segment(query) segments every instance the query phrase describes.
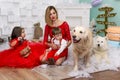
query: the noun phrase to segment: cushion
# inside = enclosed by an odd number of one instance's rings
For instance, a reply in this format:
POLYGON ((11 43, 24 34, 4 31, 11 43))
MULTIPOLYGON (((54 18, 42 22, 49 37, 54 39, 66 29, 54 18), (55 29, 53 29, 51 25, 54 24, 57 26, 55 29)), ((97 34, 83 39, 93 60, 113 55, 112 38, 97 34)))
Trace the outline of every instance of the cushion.
POLYGON ((116 41, 120 41, 120 26, 114 26, 112 27, 108 27, 107 31, 106 29, 108 39, 111 40, 116 41))

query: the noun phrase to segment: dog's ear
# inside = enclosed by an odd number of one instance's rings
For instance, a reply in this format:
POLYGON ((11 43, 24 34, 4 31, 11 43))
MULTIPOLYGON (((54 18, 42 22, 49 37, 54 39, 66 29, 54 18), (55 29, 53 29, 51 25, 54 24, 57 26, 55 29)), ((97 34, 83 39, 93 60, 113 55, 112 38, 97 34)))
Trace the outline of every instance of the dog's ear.
POLYGON ((86 29, 84 31, 84 38, 90 37, 89 36, 89 31, 90 30, 86 29))
POLYGON ((98 35, 94 38, 96 39, 100 36, 98 35))
POLYGON ((71 28, 70 26, 70 31, 72 31, 76 28, 72 26, 71 28))
POLYGON ((74 28, 72 29, 71 30, 71 35, 74 35, 75 28, 74 28))
POLYGON ((106 39, 104 40, 108 40, 108 37, 107 36, 103 37, 106 39))
POLYGON ((84 37, 87 38, 88 36, 88 31, 85 31, 84 33, 84 37))

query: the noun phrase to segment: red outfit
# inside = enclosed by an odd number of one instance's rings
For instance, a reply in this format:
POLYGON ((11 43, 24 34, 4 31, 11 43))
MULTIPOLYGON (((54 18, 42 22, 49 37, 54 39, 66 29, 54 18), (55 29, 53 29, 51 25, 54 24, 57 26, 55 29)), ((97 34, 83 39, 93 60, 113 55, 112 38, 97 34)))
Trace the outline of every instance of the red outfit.
MULTIPOLYGON (((59 26, 58 26, 61 30, 62 31, 62 35, 63 39, 65 39, 67 41, 71 40, 71 38, 69 26, 67 23, 68 22, 64 22, 59 26)), ((57 50, 51 50, 48 54, 47 59, 50 58, 54 58, 55 60, 55 61, 60 58, 62 57, 66 57, 67 59, 68 53, 68 48, 67 48, 58 56, 54 57, 55 54, 57 50)), ((47 25, 45 27, 44 42, 48 42, 49 41, 48 39, 49 35, 51 40, 53 36, 52 33, 52 29, 55 27, 51 27, 47 25)))
POLYGON ((39 59, 40 55, 42 55, 44 53, 45 47, 42 43, 38 42, 39 43, 30 42, 26 40, 25 40, 21 43, 17 41, 19 40, 15 39, 11 41, 11 42, 16 40, 17 42, 15 46, 10 48, 11 49, 3 50, 5 51, 0 51, 0 67, 6 66, 11 67, 18 67, 22 68, 23 67, 27 68, 31 68, 35 66, 42 64, 41 63, 39 59), (20 55, 20 51, 24 49, 26 46, 29 46, 31 49, 30 55, 27 57, 26 58, 20 55))

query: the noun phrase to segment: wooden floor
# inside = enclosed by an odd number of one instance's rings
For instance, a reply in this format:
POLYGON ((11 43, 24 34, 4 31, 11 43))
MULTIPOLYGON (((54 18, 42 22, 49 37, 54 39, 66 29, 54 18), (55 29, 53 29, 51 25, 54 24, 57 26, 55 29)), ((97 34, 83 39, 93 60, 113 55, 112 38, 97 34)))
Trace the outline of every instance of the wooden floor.
POLYGON ((30 69, 24 69, 16 68, 18 69, 12 68, 0 68, 0 80, 48 80, 46 78, 38 74, 30 69))
MULTIPOLYGON (((24 69, 16 68, 18 69, 12 68, 0 68, 0 80, 48 80, 50 79, 46 78, 35 71, 31 69, 24 69)), ((62 79, 65 80, 120 80, 120 71, 101 71, 103 72, 98 72, 90 75, 94 76, 91 78, 74 78, 62 79)), ((65 73, 65 72, 66 71, 62 72, 65 73)), ((56 79, 55 79, 53 80, 58 80, 56 79)))
POLYGON ((92 78, 75 78, 63 79, 66 80, 120 80, 120 71, 101 71, 103 72, 98 72, 90 75, 92 75, 92 78))

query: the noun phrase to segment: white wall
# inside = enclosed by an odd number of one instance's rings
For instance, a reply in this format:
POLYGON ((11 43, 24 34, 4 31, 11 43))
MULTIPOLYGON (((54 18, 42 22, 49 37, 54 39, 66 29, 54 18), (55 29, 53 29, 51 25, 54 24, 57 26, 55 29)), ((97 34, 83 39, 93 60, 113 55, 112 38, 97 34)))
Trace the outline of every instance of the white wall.
POLYGON ((55 5, 59 3, 69 3, 77 1, 76 2, 78 1, 76 0, 48 0, 50 1, 46 0, 0 0, 0 28, 2 28, 2 34, 6 35, 10 34, 13 27, 17 25, 20 25, 24 27, 33 27, 33 24, 37 22, 40 22, 42 27, 45 25, 44 18, 45 8, 49 5, 55 5))
POLYGON ((2 34, 6 35, 10 34, 13 27, 19 25, 25 27, 33 27, 33 24, 37 22, 40 22, 43 27, 44 23, 44 11, 46 7, 46 6, 50 4, 55 5, 56 1, 50 0, 48 4, 48 1, 46 0, 0 0, 0 26, 2 29, 2 34), (50 2, 53 1, 53 4, 50 2))
POLYGON ((44 30, 45 23, 44 18, 45 10, 48 5, 52 5, 56 6, 54 5, 67 4, 75 4, 77 3, 78 5, 79 1, 80 0, 48 0, 50 1, 46 0, 0 0, 0 36, 3 35, 10 35, 12 30, 14 26, 22 26, 26 28, 28 30, 26 31, 28 34, 34 29, 32 28, 34 23, 39 22, 41 23, 41 26, 44 30))

